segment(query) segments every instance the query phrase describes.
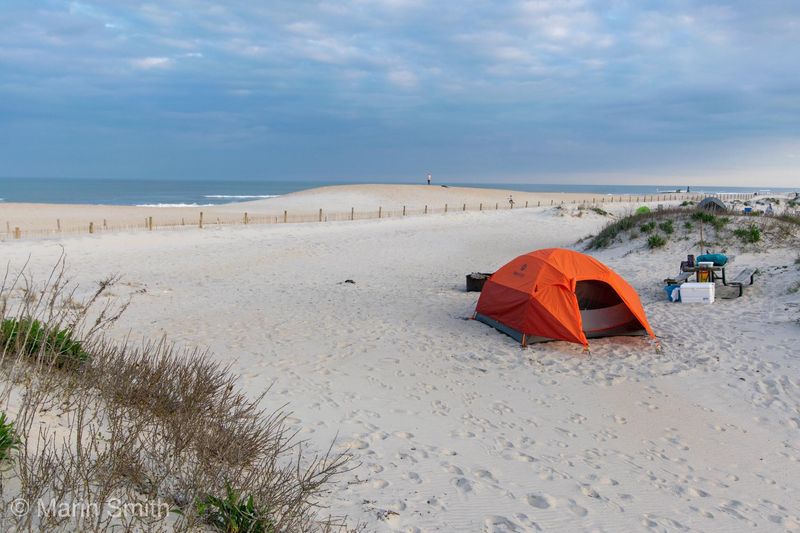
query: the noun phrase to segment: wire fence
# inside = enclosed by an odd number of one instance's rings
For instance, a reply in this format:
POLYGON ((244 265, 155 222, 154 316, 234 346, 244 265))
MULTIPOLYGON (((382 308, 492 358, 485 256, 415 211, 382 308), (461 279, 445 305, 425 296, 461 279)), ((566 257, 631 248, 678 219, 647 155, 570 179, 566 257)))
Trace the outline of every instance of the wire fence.
MULTIPOLYGON (((266 214, 243 211, 239 214, 197 211, 189 212, 182 216, 170 214, 144 216, 139 223, 115 222, 109 218, 88 221, 81 223, 64 223, 58 218, 51 227, 28 227, 6 220, 5 233, 0 233, 0 240, 4 241, 24 239, 51 238, 84 234, 97 234, 142 231, 198 229, 226 225, 255 225, 335 222, 408 217, 456 213, 538 208, 565 205, 578 205, 597 207, 607 204, 664 202, 671 201, 698 201, 710 195, 675 193, 654 195, 598 195, 566 200, 542 200, 519 202, 492 202, 427 205, 420 207, 403 206, 391 208, 377 207, 371 210, 330 211, 321 208, 312 212, 297 212, 286 210, 282 212, 266 214)), ((719 194, 714 196, 724 201, 752 199, 753 194, 719 194)))

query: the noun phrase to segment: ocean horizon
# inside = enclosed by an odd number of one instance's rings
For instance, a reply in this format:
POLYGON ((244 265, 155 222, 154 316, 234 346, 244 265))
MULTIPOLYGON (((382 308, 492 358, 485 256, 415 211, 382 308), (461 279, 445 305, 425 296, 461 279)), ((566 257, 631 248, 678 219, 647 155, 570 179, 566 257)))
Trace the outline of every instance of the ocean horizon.
MULTIPOLYGON (((364 184, 373 182, 316 181, 171 179, 167 180, 142 179, 58 178, 24 178, 2 177, 0 181, 0 203, 39 203, 147 206, 154 207, 207 206, 269 198, 303 190, 326 186, 364 184)), ((686 186, 665 184, 656 185, 572 184, 533 183, 467 183, 452 181, 433 182, 432 186, 443 186, 504 189, 532 192, 565 193, 588 193, 604 195, 647 195, 686 190, 686 186)), ((796 191, 796 188, 756 186, 750 187, 728 187, 713 185, 690 186, 692 192, 712 194, 765 192, 782 193, 796 191)), ((421 182, 391 182, 386 184, 425 184, 421 182)))

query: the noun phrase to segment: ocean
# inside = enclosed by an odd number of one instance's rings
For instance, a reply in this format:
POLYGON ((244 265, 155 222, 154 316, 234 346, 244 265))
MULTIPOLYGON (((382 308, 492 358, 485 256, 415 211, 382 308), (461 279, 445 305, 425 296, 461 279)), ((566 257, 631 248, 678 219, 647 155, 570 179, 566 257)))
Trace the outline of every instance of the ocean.
MULTIPOLYGON (((156 180, 152 179, 130 180, 73 178, 6 178, 0 178, 0 205, 5 202, 56 203, 156 206, 203 206, 268 198, 315 187, 346 184, 344 182, 316 181, 175 180, 156 180)), ((433 182, 438 185, 509 189, 524 191, 589 193, 608 195, 634 195, 657 194, 686 188, 673 185, 618 185, 584 184, 508 183, 479 183, 433 182)), ((692 188, 692 192, 704 193, 744 193, 770 190, 775 193, 799 190, 783 188, 696 186, 692 188)))

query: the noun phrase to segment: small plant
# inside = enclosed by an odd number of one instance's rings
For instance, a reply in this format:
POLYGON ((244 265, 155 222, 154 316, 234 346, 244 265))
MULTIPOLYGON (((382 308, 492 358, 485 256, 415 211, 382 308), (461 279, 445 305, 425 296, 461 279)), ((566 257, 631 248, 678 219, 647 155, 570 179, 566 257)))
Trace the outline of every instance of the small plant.
POLYGON ((679 205, 682 207, 692 206, 696 204, 695 203, 694 201, 685 200, 679 205))
POLYGON ((14 423, 8 420, 6 414, 0 411, 0 463, 6 463, 10 458, 13 451, 17 450, 20 444, 20 440, 14 428, 14 423))
POLYGON ((691 231, 693 228, 693 224, 689 221, 685 221, 684 223, 684 227, 687 231, 691 231))
POLYGON ((17 350, 24 355, 37 358, 46 357, 54 357, 54 363, 57 368, 63 368, 69 365, 78 365, 87 361, 90 357, 83 349, 80 341, 73 339, 71 329, 55 329, 49 330, 41 321, 29 318, 20 319, 4 319, 0 325, 0 345, 5 349, 17 350))
POLYGON ((713 227, 717 230, 720 230, 731 221, 729 217, 715 217, 715 218, 712 222, 713 227))
POLYGON ((646 223, 645 223, 640 226, 640 230, 644 233, 650 233, 655 229, 656 225, 655 221, 651 221, 646 223))
POLYGON ((739 228, 734 230, 734 234, 746 243, 755 243, 761 241, 761 232, 759 228, 754 224, 750 224, 747 228, 739 228))
POLYGON ((790 294, 794 294, 800 291, 800 281, 794 283, 790 286, 788 290, 790 294))
POLYGON ((246 498, 235 491, 230 485, 226 483, 226 494, 224 498, 208 496, 202 501, 196 504, 197 513, 204 517, 207 523, 226 533, 275 533, 275 527, 268 513, 262 512, 256 507, 252 494, 246 498))
POLYGON ((712 214, 708 212, 704 211, 695 211, 691 216, 692 219, 706 223, 714 224, 717 218, 712 214))
POLYGON ((607 211, 599 207, 594 206, 590 208, 590 209, 597 214, 603 216, 608 216, 609 214, 607 211))
POLYGON ((670 235, 675 232, 674 231, 673 220, 667 220, 661 223, 660 222, 659 227, 665 234, 670 235))
POLYGON ((647 242, 650 249, 659 248, 665 246, 667 240, 659 234, 656 234, 649 236, 647 242))

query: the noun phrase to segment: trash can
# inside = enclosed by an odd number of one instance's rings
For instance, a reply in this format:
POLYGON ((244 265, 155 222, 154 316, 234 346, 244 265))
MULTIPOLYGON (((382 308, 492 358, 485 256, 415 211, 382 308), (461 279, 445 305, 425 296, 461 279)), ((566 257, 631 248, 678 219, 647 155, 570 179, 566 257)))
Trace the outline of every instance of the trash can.
POLYGON ((484 285, 486 281, 493 273, 472 273, 467 275, 466 276, 466 288, 467 292, 481 292, 484 285))

